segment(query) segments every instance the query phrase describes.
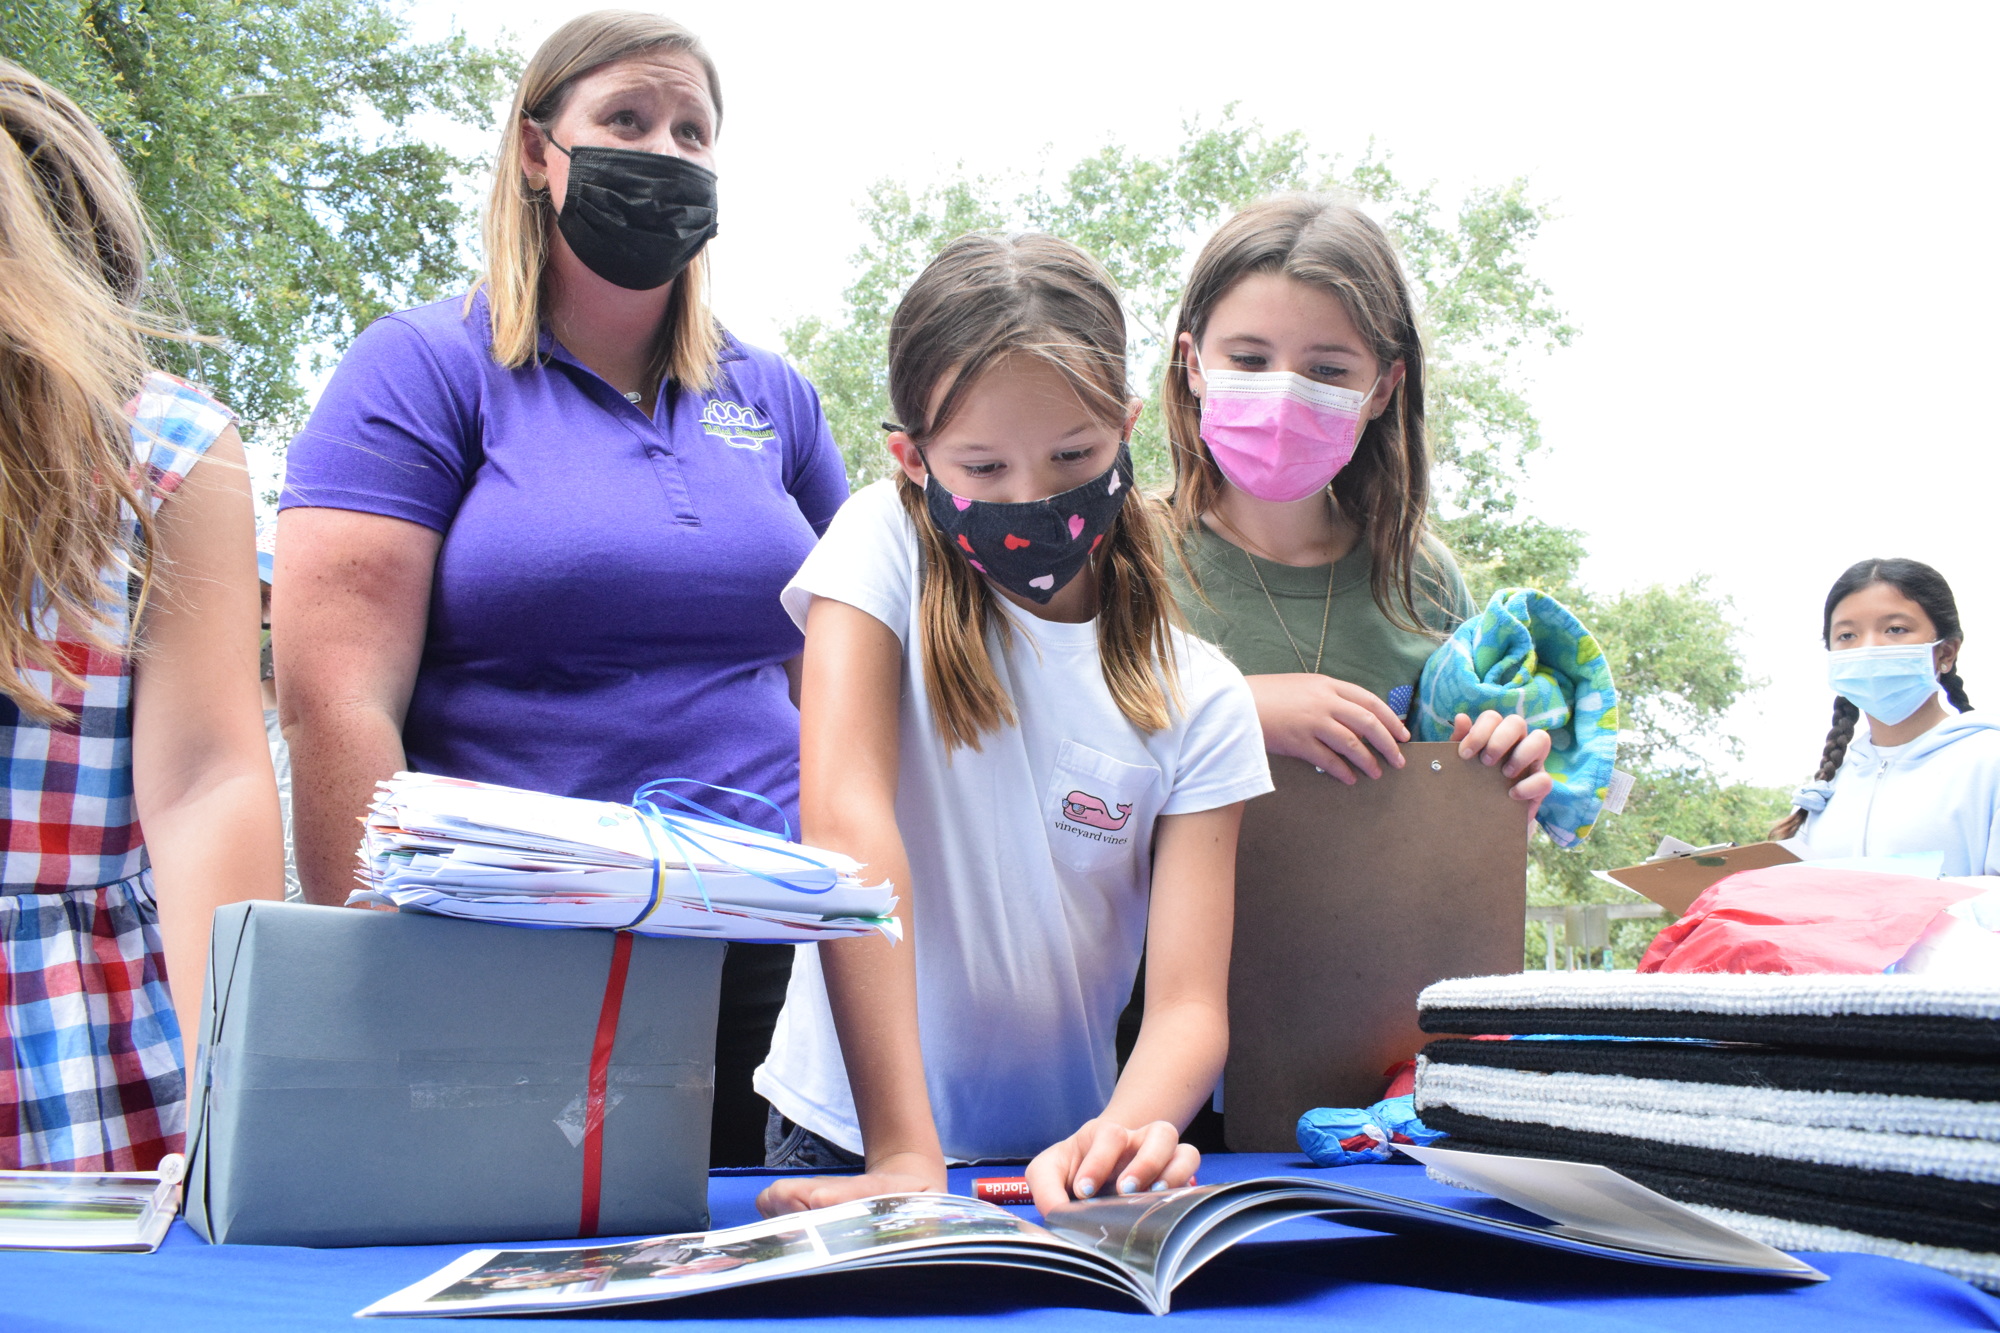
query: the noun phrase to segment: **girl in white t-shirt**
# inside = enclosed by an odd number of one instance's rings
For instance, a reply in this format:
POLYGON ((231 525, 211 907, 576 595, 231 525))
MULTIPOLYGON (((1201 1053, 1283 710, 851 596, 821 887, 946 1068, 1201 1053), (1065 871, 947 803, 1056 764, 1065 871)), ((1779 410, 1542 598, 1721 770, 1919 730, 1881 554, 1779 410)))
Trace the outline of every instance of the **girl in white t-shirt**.
POLYGON ((943 1190, 946 1163, 1027 1157, 1036 1203, 1184 1185, 1199 1161, 1178 1133, 1211 1093, 1224 1061, 1235 850, 1242 801, 1271 789, 1254 703, 1242 676, 1218 652, 1175 628, 1155 503, 1134 493, 1126 442, 1140 406, 1126 388, 1124 320, 1110 279, 1068 242, 1032 235, 956 240, 919 276, 894 316, 889 342, 890 397, 902 423, 887 440, 901 472, 849 501, 783 596, 807 636, 802 685, 801 808, 806 841, 853 855, 899 889, 906 942, 853 939, 802 949, 758 1089, 775 1107, 768 1163, 809 1168, 865 1160, 866 1175, 779 1181, 758 1202, 768 1214, 897 1190, 943 1190), (1143 1028, 1121 1075, 1113 1035, 1144 947, 1148 960, 1143 1028))
POLYGON ((1956 666, 1964 639, 1954 595, 1942 575, 1926 564, 1906 559, 1869 559, 1853 564, 1834 585, 1823 606, 1823 628, 1830 684, 1836 693, 1832 725, 1816 775, 1795 797, 1796 809, 1771 832, 1809 859, 1941 852, 1945 876, 2000 876, 2000 724, 1974 712, 1956 666))

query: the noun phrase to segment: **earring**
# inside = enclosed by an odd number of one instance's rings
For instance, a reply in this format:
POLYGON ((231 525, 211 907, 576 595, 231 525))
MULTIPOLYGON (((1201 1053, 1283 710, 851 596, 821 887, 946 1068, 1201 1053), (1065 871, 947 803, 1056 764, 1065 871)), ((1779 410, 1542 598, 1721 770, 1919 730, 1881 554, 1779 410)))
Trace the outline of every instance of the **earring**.
POLYGON ((547 176, 541 173, 529 173, 526 178, 526 182, 530 191, 537 192, 543 191, 547 186, 547 176))

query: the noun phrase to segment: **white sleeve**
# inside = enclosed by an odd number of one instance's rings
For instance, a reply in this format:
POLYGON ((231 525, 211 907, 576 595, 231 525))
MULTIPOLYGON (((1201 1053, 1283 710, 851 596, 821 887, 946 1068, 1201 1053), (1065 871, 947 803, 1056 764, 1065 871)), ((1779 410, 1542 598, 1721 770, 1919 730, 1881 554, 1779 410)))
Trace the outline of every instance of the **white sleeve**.
POLYGON ((850 604, 882 622, 906 645, 917 597, 917 541, 892 479, 876 482, 852 496, 836 514, 829 527, 781 594, 781 605, 802 630, 813 597, 824 597, 850 604))
POLYGON ((1988 821, 1987 842, 1985 853, 1985 863, 1980 873, 1987 876, 2000 876, 2000 793, 1996 793, 1994 807, 1987 812, 1988 821))
POLYGON ((1262 733, 1251 692, 1241 673, 1208 644, 1182 638, 1181 675, 1188 710, 1180 723, 1180 744, 1171 788, 1160 814, 1173 815, 1215 809, 1273 791, 1262 733))

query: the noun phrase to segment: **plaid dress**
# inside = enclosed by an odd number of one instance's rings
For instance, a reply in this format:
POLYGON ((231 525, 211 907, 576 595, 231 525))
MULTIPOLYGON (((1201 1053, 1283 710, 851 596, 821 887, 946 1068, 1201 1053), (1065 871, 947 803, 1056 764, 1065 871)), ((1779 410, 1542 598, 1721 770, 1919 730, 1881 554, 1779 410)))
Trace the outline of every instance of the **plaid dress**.
MULTIPOLYGON (((0 1157, 0 1168, 41 1167, 66 1170, 150 1170, 166 1152, 182 1150, 186 1124, 186 1089, 180 1031, 168 991, 150 875, 132 792, 131 661, 57 634, 55 642, 84 683, 80 690, 59 684, 46 672, 28 672, 28 680, 74 714, 74 720, 51 726, 22 713, 9 697, 0 694, 0 762, 6 763, 5 819, 0 824, 0 1157)), ((137 469, 155 511, 233 419, 226 409, 181 380, 154 373, 130 406, 137 469)), ((125 570, 106 571, 107 639, 130 642, 130 588, 125 570)))

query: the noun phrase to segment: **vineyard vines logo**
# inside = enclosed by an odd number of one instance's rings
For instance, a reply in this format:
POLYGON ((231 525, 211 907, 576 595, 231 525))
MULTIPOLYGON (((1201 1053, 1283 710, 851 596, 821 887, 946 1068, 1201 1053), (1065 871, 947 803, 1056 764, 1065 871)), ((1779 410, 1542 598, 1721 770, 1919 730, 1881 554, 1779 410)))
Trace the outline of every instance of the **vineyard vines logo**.
POLYGON ((709 399, 699 420, 705 432, 720 438, 733 448, 760 451, 766 441, 775 440, 775 429, 757 410, 727 400, 709 399))
POLYGON ((1073 790, 1063 799, 1063 815, 1070 820, 1099 829, 1114 831, 1122 830, 1129 818, 1132 807, 1128 802, 1117 805, 1117 815, 1113 815, 1105 802, 1096 796, 1080 790, 1073 790))

